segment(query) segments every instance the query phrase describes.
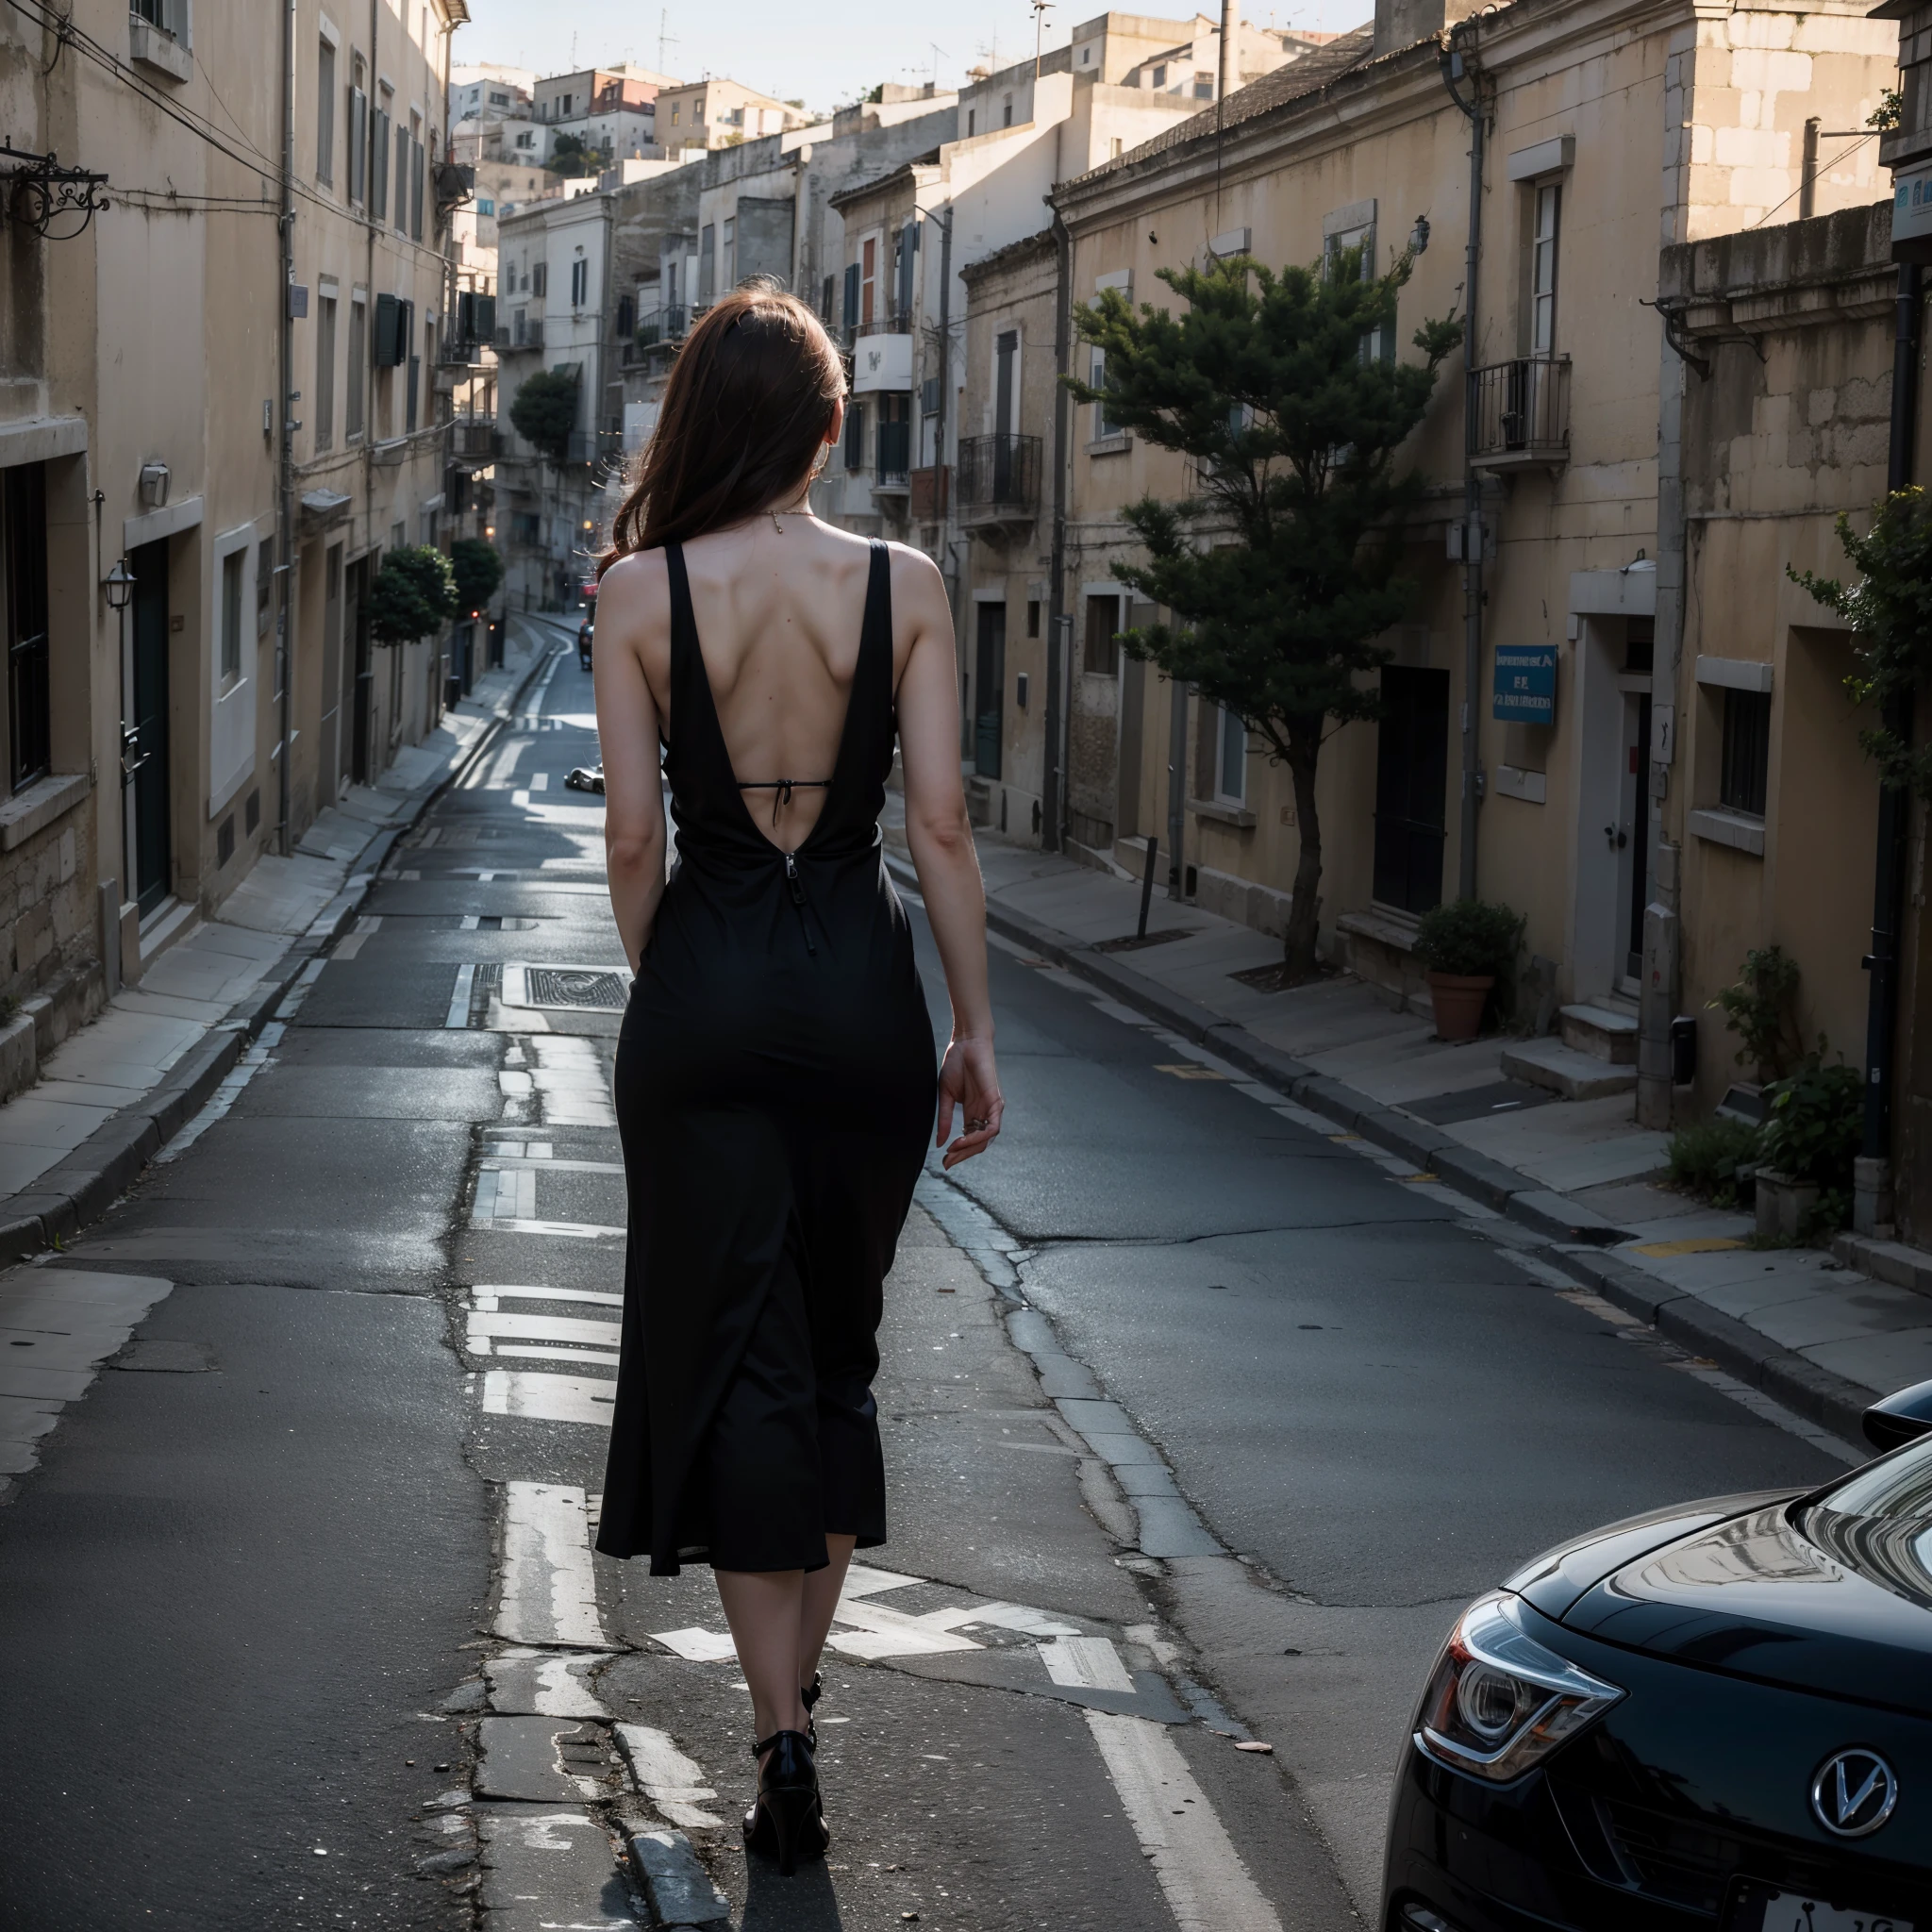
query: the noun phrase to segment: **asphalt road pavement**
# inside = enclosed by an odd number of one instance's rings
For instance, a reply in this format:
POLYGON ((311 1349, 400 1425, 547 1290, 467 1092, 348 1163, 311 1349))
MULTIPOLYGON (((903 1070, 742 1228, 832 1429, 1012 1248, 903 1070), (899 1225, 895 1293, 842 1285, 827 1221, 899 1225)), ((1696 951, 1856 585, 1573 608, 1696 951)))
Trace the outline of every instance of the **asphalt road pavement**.
MULTIPOLYGON (((879 1394, 893 1532, 847 1588, 819 1713, 833 1851, 792 1882, 743 1856, 735 1822, 752 1789, 750 1712, 707 1571, 663 1580, 591 1555, 621 1303, 625 1205, 608 1081, 624 979, 602 883, 600 803, 562 786, 596 752, 590 679, 557 657, 514 726, 395 848, 355 928, 284 1004, 250 1081, 186 1130, 124 1202, 45 1268, 152 1277, 173 1286, 0 1507, 1 1927, 605 1928, 725 1916, 740 1929, 1330 1932, 1374 1911, 1382 1808, 1420 1674, 1459 1604, 1561 1534, 1674 1497, 1812 1479, 1833 1468, 1829 1446, 1782 1426, 1523 1254, 1518 1232, 1317 1122, 1071 978, 1000 943, 993 963, 1008 1126, 991 1157, 924 1181, 890 1287, 879 1394)), ((941 1032, 944 999, 914 893, 914 924, 941 1032)))

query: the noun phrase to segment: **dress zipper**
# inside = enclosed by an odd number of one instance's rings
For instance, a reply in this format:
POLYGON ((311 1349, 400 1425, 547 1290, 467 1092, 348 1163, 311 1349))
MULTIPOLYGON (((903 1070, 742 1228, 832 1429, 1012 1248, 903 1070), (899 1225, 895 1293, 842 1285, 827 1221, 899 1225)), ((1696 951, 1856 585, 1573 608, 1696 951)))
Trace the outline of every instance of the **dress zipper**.
POLYGON ((793 854, 788 852, 783 858, 791 897, 797 910, 808 955, 815 956, 816 948, 810 933, 807 908, 808 901, 793 854))

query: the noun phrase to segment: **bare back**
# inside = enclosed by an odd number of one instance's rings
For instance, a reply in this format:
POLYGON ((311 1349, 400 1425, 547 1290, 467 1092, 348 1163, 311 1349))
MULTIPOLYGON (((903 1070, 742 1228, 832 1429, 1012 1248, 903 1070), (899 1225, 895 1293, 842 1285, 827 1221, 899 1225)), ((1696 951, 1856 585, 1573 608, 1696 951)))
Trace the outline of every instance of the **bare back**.
MULTIPOLYGON (((729 760, 754 819, 775 843, 793 848, 808 835, 824 803, 819 784, 833 774, 858 655, 870 562, 868 541, 801 514, 780 513, 697 538, 682 547, 702 657, 729 760), (802 788, 784 794, 771 788, 787 779, 802 788)), ((672 710, 669 622, 645 625, 639 652, 667 742, 679 728, 672 710)), ((896 689, 912 645, 914 625, 894 620, 893 682, 896 689)))

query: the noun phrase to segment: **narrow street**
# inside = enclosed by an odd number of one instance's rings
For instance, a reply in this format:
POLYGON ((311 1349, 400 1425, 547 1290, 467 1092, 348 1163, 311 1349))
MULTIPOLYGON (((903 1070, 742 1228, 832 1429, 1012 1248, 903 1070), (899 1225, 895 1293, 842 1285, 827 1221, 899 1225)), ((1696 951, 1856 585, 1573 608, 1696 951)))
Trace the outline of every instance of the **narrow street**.
MULTIPOLYGON (((244 1068, 114 1210, 52 1257, 0 1279, 8 1307, 154 1306, 0 1506, 0 1644, 16 1666, 0 1716, 0 1926, 530 1930, 729 1922, 742 1932, 1328 1932, 1374 1920, 1389 1781, 1426 1663, 1459 1605, 1561 1535, 1668 1500, 1823 1478, 1842 1464, 1831 1443, 1540 1265, 1507 1224, 1004 941, 992 956, 1008 1126, 991 1157, 924 1181, 889 1290, 880 1397, 893 1538, 852 1573, 817 1713, 833 1850, 791 1882, 744 1859, 736 1820, 752 1789, 750 1714, 708 1570, 666 1581, 591 1556, 621 1303, 625 1201, 608 1077, 626 981, 603 888, 600 802, 563 784, 596 754, 590 678, 560 647, 506 734, 394 848, 353 930, 292 990, 244 1068)), ((945 998, 912 887, 907 886, 938 1028, 945 998)))

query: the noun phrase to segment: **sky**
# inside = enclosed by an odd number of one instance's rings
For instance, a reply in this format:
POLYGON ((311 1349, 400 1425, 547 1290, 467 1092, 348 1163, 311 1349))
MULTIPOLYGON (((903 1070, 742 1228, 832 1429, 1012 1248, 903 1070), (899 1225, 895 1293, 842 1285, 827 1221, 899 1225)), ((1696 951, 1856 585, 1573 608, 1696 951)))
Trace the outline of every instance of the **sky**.
MULTIPOLYGON (((548 74, 632 59, 683 78, 724 75, 782 99, 802 98, 815 112, 851 102, 883 80, 958 87, 967 68, 995 58, 1002 66, 1032 54, 1035 19, 1028 0, 930 0, 919 6, 874 0, 469 0, 471 21, 455 38, 456 61, 497 60, 548 74)), ((1369 0, 1245 0, 1244 16, 1254 24, 1338 31, 1359 24, 1374 11, 1369 0)), ((1047 12, 1043 47, 1064 46, 1070 26, 1104 11, 1105 0, 1064 0, 1047 12)), ((1190 18, 1188 0, 1172 0, 1158 12, 1190 18)), ((1208 0, 1204 9, 1218 15, 1218 0, 1208 0)))

